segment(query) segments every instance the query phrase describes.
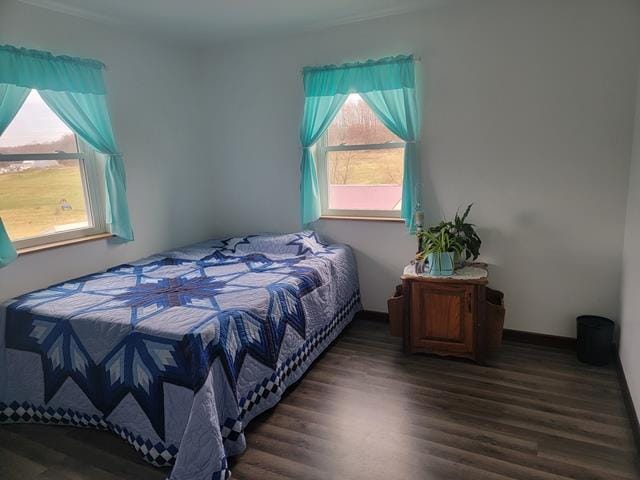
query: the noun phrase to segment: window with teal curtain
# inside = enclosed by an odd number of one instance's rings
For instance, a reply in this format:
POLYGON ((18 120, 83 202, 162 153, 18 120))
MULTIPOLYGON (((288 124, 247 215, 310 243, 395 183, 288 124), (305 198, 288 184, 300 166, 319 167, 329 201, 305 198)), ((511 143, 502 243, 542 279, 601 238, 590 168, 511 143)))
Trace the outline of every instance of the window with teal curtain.
POLYGON ((329 126, 350 93, 358 93, 371 108, 375 114, 386 127, 406 143, 404 157, 401 214, 409 231, 414 232, 415 205, 421 200, 420 159, 418 146, 420 123, 417 101, 414 62, 413 56, 402 55, 364 62, 304 68, 303 73, 305 98, 300 137, 303 150, 301 164, 301 220, 304 225, 319 219, 321 212, 317 168, 312 148, 329 126))
MULTIPOLYGON (((112 233, 126 241, 134 240, 126 195, 126 183, 123 159, 115 140, 108 112, 103 74, 104 65, 99 61, 63 56, 55 56, 50 53, 5 45, 0 47, 0 136, 16 114, 31 89, 37 89, 46 103, 74 133, 99 153, 106 156, 105 169, 105 181, 107 222, 112 233)), ((15 251, 4 228, 0 221, 0 267, 15 259, 15 251)))

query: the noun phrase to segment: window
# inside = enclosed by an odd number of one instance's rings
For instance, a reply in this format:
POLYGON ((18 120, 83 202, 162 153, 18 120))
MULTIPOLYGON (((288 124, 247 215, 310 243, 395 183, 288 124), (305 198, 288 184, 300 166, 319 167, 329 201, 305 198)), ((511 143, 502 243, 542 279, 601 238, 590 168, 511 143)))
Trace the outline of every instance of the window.
POLYGON ((333 216, 399 217, 402 197, 403 163, 405 143, 384 126, 359 94, 351 94, 317 145, 321 191, 322 215, 333 216))
POLYGON ((100 233, 106 231, 101 198, 104 194, 96 156, 51 110, 42 99, 36 90, 32 90, 22 107, 0 138, 0 215, 10 238, 16 248, 23 248, 100 233))

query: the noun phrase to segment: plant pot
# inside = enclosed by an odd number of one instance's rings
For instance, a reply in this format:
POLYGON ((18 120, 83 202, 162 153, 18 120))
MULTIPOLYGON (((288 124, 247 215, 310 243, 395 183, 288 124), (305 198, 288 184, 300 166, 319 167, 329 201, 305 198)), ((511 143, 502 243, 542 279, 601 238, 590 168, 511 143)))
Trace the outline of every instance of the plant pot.
POLYGON ((466 261, 460 253, 456 252, 455 251, 454 258, 454 264, 456 269, 461 268, 462 268, 466 265, 466 261))
POLYGON ((432 253, 427 256, 429 265, 427 273, 430 275, 435 276, 451 276, 454 272, 454 260, 455 252, 444 252, 442 253, 432 253))

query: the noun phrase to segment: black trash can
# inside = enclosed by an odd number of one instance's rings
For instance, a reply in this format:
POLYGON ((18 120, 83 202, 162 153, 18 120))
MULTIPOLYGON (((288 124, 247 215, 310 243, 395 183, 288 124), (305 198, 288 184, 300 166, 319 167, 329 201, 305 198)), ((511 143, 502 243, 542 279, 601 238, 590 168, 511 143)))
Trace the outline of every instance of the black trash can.
POLYGON ((611 359, 614 328, 615 324, 612 320, 602 317, 596 316, 584 315, 576 318, 577 324, 577 356, 580 361, 589 364, 599 366, 607 365, 611 359))

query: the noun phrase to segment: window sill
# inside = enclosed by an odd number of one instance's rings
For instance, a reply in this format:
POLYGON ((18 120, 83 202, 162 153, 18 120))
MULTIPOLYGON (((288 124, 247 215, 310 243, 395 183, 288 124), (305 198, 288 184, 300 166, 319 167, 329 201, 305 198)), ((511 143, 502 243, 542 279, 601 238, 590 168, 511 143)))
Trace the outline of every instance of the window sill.
POLYGON ((404 219, 397 217, 377 217, 355 216, 343 216, 325 215, 320 216, 320 220, 360 221, 384 222, 399 223, 404 223, 404 219))
POLYGON ((17 249, 17 252, 19 256, 63 247, 71 245, 80 244, 110 238, 114 236, 110 233, 101 233, 68 240, 64 240, 25 248, 17 249))

